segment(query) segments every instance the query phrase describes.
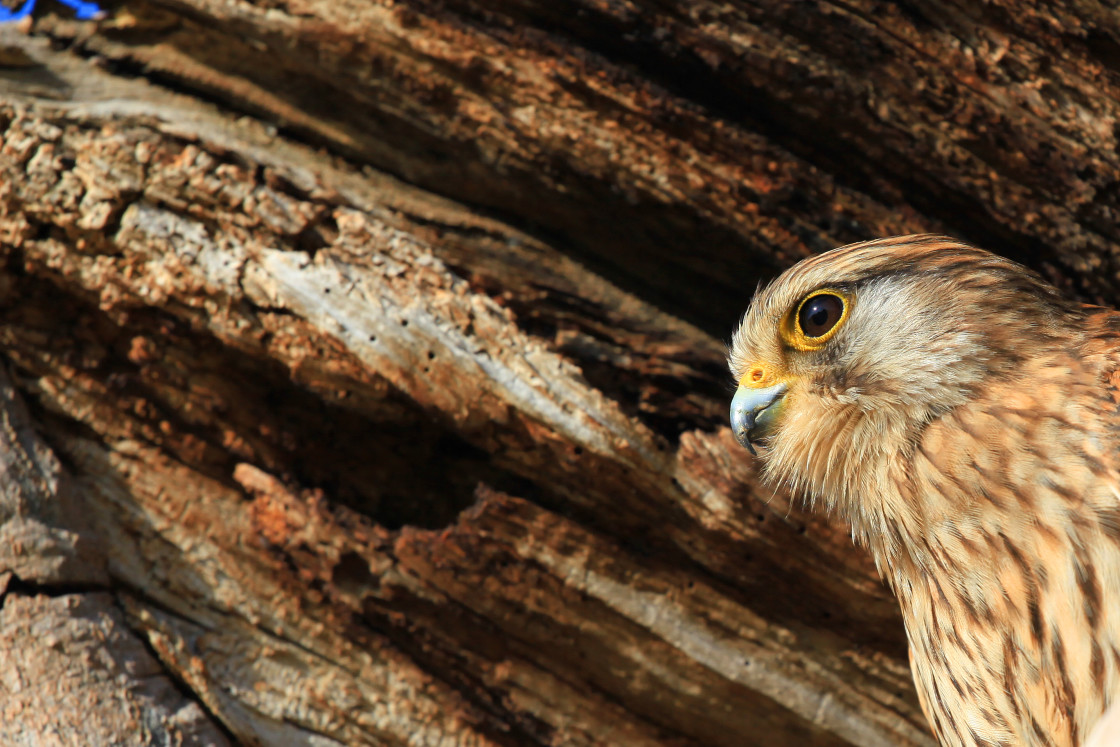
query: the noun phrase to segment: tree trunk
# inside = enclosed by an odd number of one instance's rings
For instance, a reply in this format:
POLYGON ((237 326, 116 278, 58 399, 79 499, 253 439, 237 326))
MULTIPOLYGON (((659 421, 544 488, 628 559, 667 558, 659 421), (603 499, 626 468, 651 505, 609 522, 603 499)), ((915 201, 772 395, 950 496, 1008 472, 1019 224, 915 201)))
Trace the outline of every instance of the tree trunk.
POLYGON ((651 0, 389 0, 264 3, 170 0, 112 5, 101 21, 74 21, 61 5, 0 29, 0 717, 9 744, 528 745, 932 745, 912 689, 897 606, 843 526, 762 485, 725 424, 731 389, 723 345, 758 283, 805 255, 851 241, 907 232, 947 232, 1030 265, 1081 299, 1110 303, 1120 289, 1120 14, 1110 2, 655 2, 651 0))

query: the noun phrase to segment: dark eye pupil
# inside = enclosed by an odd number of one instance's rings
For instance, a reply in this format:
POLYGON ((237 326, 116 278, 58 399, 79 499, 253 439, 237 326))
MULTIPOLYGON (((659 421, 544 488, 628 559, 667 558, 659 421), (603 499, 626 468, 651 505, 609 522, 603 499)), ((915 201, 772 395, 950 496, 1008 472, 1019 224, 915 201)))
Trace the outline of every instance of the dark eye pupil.
POLYGON ((799 314, 798 322, 802 332, 809 338, 813 338, 822 336, 831 330, 838 322, 843 314, 844 308, 843 302, 839 297, 829 294, 822 294, 812 298, 802 306, 799 314))

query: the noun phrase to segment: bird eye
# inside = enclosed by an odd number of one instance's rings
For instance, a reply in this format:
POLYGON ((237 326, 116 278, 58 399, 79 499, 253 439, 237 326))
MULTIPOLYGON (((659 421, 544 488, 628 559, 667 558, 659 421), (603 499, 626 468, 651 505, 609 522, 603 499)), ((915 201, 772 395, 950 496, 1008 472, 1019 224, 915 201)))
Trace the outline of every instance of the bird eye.
POLYGON ((826 293, 810 297, 802 304, 798 313, 798 324, 801 332, 809 339, 823 337, 834 328, 844 315, 844 301, 838 296, 826 293))

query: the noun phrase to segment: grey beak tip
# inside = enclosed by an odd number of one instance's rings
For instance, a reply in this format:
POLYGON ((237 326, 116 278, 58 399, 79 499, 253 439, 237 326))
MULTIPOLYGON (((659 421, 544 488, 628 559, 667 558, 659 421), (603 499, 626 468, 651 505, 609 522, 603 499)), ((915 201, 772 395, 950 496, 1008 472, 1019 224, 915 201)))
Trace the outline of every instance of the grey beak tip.
POLYGON ((734 408, 732 411, 731 422, 733 431, 736 439, 740 445, 748 449, 752 455, 758 456, 750 439, 750 431, 754 426, 755 417, 753 413, 740 408, 734 408))
POLYGON ((740 387, 732 401, 730 416, 732 429, 736 439, 739 443, 750 451, 752 455, 757 456, 751 437, 758 424, 758 418, 777 400, 783 395, 787 387, 783 382, 774 386, 761 389, 751 389, 740 387))

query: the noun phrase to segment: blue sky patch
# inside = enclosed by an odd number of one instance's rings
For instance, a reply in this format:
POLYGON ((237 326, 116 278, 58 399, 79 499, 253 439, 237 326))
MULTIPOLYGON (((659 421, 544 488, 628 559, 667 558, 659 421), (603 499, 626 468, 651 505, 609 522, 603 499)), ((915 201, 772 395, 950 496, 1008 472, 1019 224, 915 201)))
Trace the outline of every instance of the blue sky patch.
MULTIPOLYGON (((57 0, 63 4, 75 10, 75 18, 82 20, 91 20, 100 16, 102 12, 100 6, 95 3, 81 0, 57 0)), ((21 6, 14 10, 0 5, 0 22, 15 21, 30 16, 37 0, 26 0, 21 6)))

